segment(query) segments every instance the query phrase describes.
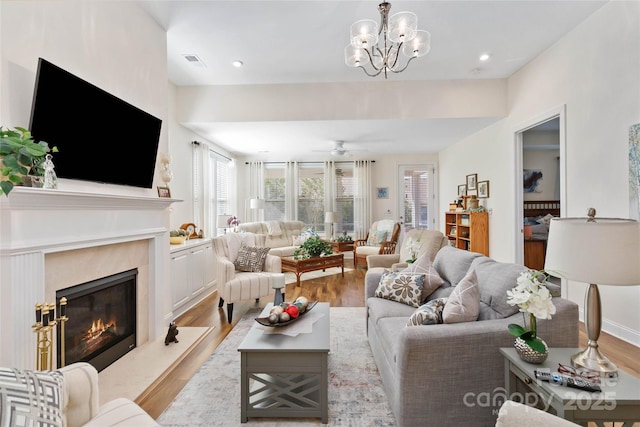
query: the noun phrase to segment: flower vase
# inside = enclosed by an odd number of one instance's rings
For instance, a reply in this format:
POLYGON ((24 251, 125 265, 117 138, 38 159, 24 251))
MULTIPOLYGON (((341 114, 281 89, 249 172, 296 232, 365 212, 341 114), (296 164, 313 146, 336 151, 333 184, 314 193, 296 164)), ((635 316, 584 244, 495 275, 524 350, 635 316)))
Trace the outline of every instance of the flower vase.
POLYGON ((520 358, 526 362, 534 364, 540 364, 544 362, 547 358, 549 354, 549 351, 547 343, 541 339, 540 340, 543 344, 545 348, 545 352, 539 352, 530 347, 523 339, 518 337, 514 342, 514 347, 520 358))

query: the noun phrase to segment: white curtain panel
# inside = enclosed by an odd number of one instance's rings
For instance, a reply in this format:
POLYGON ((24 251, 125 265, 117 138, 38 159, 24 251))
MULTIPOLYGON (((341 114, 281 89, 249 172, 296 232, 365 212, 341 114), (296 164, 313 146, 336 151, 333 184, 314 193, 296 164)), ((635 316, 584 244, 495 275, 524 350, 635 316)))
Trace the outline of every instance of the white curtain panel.
POLYGON ((264 162, 258 161, 256 162, 249 162, 249 198, 245 200, 244 204, 245 204, 246 217, 243 222, 249 222, 262 221, 264 214, 262 209, 249 209, 249 200, 253 198, 260 198, 264 199, 264 162))
POLYGON ((372 161, 364 160, 354 161, 354 179, 355 183, 354 194, 354 231, 355 239, 364 239, 371 223, 372 209, 371 191, 372 177, 372 161))
POLYGON ((336 187, 336 169, 334 161, 326 161, 324 165, 324 200, 325 212, 335 212, 336 187))
POLYGON ((297 216, 298 184, 298 166, 297 162, 286 162, 285 167, 285 181, 286 185, 285 204, 285 220, 296 220, 297 216))
POLYGON ((206 208, 202 202, 206 200, 204 190, 205 192, 204 184, 205 178, 204 169, 208 161, 208 149, 205 144, 194 141, 192 143, 192 190, 193 198, 192 202, 193 216, 193 223, 207 230, 213 230, 216 228, 211 228, 211 218, 204 212, 206 208), (206 224, 201 221, 202 217, 210 219, 206 224))

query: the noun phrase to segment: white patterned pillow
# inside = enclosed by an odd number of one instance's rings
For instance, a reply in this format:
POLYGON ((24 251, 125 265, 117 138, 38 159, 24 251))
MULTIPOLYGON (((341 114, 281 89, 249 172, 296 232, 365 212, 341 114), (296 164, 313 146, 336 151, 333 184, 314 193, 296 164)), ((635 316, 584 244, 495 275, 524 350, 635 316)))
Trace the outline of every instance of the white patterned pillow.
POLYGON ((402 271, 406 273, 417 273, 424 274, 425 277, 422 290, 421 301, 425 301, 429 295, 430 295, 445 282, 444 281, 437 272, 433 266, 428 253, 425 253, 417 259, 402 271))
POLYGON ((381 277, 379 284, 374 294, 377 297, 403 303, 416 308, 420 306, 424 275, 420 274, 397 272, 384 272, 381 277))
POLYGON ((477 276, 475 270, 470 270, 458 284, 450 295, 443 311, 443 321, 447 324, 474 321, 478 318, 480 311, 480 293, 477 281, 477 276))
POLYGON ((426 303, 416 309, 409 319, 406 326, 413 326, 437 324, 442 324, 443 320, 442 313, 448 298, 437 298, 426 303))
POLYGON ((62 409, 63 403, 63 374, 56 371, 34 371, 0 367, 0 426, 34 426, 53 427, 63 425, 62 409))
POLYGON ((379 231, 372 229, 369 230, 367 241, 366 244, 368 246, 378 246, 384 242, 386 238, 387 232, 383 230, 379 231))
POLYGON ((234 263, 236 270, 246 272, 261 272, 263 269, 266 257, 270 249, 269 247, 253 247, 248 246, 243 242, 238 254, 236 261, 234 263))

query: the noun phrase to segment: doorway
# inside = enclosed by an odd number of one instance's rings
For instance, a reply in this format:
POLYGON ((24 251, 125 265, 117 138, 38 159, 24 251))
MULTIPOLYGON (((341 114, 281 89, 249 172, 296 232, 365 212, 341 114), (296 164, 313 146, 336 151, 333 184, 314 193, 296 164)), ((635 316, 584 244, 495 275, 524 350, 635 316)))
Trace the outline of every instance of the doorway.
MULTIPOLYGON (((546 241, 548 234, 548 222, 550 217, 563 215, 566 210, 566 166, 565 109, 564 105, 534 118, 518 127, 514 133, 516 158, 514 174, 516 207, 515 258, 516 263, 525 265, 534 269, 543 269, 546 250, 546 241)), ((561 292, 565 294, 564 287, 561 292)))

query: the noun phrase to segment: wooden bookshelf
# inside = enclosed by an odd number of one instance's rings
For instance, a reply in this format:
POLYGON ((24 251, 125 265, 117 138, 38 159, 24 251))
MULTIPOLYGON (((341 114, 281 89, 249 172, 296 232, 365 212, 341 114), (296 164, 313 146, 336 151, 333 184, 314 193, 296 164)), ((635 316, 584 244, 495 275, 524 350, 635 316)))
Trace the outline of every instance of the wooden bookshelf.
POLYGON ((451 245, 460 249, 477 252, 489 257, 488 224, 488 212, 449 211, 445 213, 446 221, 445 233, 450 241, 451 245))

